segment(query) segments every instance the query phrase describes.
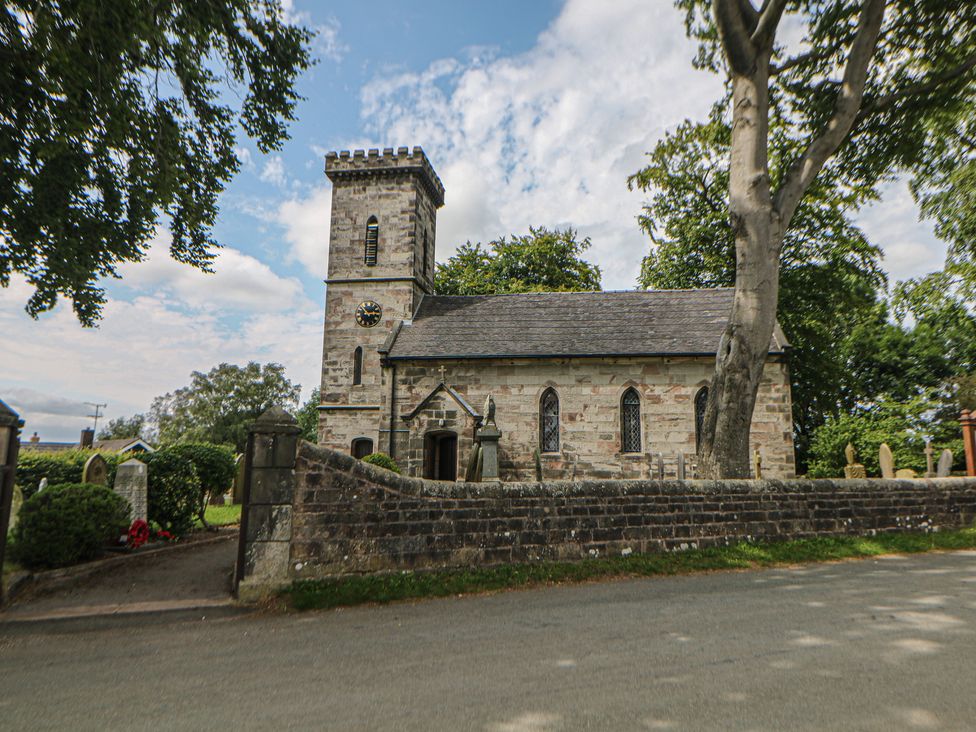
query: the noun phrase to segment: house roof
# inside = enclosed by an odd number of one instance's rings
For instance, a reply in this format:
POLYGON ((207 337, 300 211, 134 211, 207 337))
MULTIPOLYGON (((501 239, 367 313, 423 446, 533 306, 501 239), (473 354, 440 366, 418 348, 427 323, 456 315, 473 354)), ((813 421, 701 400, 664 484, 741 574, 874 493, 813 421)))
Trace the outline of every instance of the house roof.
POLYGON ((120 453, 140 449, 150 452, 155 452, 154 448, 141 438, 121 438, 123 439, 100 440, 95 440, 93 444, 94 449, 103 451, 120 453))
MULTIPOLYGON (((562 293, 534 293, 476 296, 424 296, 411 322, 406 320, 382 350, 392 360, 455 359, 506 357, 684 356, 716 354, 734 298, 732 288, 715 289, 562 293)), ((770 345, 770 354, 781 354, 789 345, 777 324, 770 345)))

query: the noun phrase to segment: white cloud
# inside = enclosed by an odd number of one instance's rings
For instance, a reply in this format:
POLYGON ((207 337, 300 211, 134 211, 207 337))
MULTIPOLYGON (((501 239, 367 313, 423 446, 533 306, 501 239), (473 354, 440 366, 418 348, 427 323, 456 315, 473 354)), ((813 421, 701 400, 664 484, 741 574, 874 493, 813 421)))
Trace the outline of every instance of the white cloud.
POLYGON ((151 244, 147 260, 139 263, 126 263, 120 267, 124 285, 142 291, 147 291, 177 299, 189 307, 203 309, 213 312, 233 310, 247 312, 287 310, 303 303, 304 293, 301 283, 297 279, 283 277, 274 273, 268 265, 229 246, 218 250, 217 257, 211 266, 214 271, 210 273, 178 262, 171 258, 168 251, 168 234, 158 231, 151 244))
POLYGON ((324 279, 327 272, 332 189, 330 184, 313 190, 306 198, 294 198, 281 203, 277 213, 277 222, 285 228, 284 236, 290 247, 290 258, 299 261, 312 275, 324 279))
POLYGON ((936 237, 931 221, 919 221, 919 210, 912 197, 906 180, 896 180, 882 187, 882 199, 859 213, 856 220, 871 241, 881 246, 885 256, 884 263, 892 283, 943 269, 946 253, 946 244, 936 237))
POLYGON ((260 174, 260 178, 263 182, 270 183, 278 187, 283 187, 286 183, 285 167, 282 159, 279 155, 274 155, 267 160, 260 174))
MULTIPOLYGON (((362 119, 375 138, 370 146, 423 145, 446 186, 446 204, 438 216, 437 257, 443 260, 464 240, 487 240, 503 234, 524 232, 532 225, 573 226, 594 241, 588 257, 603 268, 605 288, 632 288, 649 243, 636 224, 645 194, 627 191, 626 178, 645 164, 646 155, 665 132, 686 118, 704 119, 711 104, 722 96, 722 81, 717 75, 696 71, 690 65, 696 49, 685 35, 681 14, 669 3, 648 3, 643 0, 568 0, 557 19, 540 35, 534 48, 518 56, 440 60, 419 73, 393 73, 375 79, 362 90, 362 119)), ((897 233, 913 231, 914 207, 899 199, 884 206, 885 216, 895 218, 874 239, 888 250, 889 263, 900 276, 940 260, 929 239, 902 239, 897 233)), ((788 24, 787 35, 796 35, 788 24)))
POLYGON ((284 21, 290 24, 299 24, 309 28, 315 32, 315 36, 313 40, 313 50, 320 56, 339 63, 349 50, 349 46, 342 41, 339 34, 341 25, 337 18, 331 17, 324 23, 316 25, 311 24, 311 15, 306 11, 296 11, 294 0, 282 0, 283 17, 284 21))

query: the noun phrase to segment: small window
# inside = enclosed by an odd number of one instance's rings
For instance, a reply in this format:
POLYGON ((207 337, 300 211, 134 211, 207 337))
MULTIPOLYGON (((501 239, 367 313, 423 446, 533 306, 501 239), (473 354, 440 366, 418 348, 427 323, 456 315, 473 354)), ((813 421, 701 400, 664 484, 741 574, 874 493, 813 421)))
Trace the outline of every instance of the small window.
POLYGON ((362 381, 363 355, 363 351, 362 347, 357 347, 354 352, 353 365, 353 385, 361 385, 362 381))
POLYGON ((352 441, 351 452, 352 456, 357 459, 361 459, 373 453, 373 440, 368 438, 357 438, 352 441))
POLYGON ((378 242, 378 222, 375 216, 371 216, 367 223, 366 232, 364 262, 368 266, 375 266, 377 262, 378 242))
POLYGON ((554 389, 550 388, 543 393, 540 403, 540 443, 542 452, 559 452, 559 402, 557 393, 554 389))
POLYGON ((641 432, 640 398, 635 388, 629 388, 624 394, 621 401, 621 450, 625 453, 640 453, 642 448, 641 432))
POLYGON ((694 400, 695 439, 696 445, 696 453, 699 450, 704 423, 705 411, 708 398, 708 386, 701 388, 697 393, 694 400))

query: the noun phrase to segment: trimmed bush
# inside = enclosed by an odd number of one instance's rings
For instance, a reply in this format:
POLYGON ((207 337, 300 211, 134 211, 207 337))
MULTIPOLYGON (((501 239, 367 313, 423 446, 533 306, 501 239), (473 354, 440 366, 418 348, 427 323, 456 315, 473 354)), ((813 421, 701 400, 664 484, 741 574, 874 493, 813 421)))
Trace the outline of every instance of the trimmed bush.
POLYGON ((235 454, 231 448, 210 443, 198 443, 188 442, 174 444, 168 447, 170 451, 187 459, 193 463, 200 480, 200 493, 198 499, 196 515, 205 527, 211 528, 205 517, 205 509, 210 499, 228 491, 232 486, 236 471, 235 454))
POLYGON ((382 452, 375 452, 362 458, 362 461, 397 473, 402 472, 394 459, 388 455, 382 452))
MULTIPOLYGON (((16 483, 21 487, 25 500, 35 494, 42 478, 47 477, 49 485, 68 484, 81 484, 84 464, 96 451, 85 449, 74 449, 57 452, 42 452, 25 448, 19 453, 16 477, 16 483)), ((107 486, 111 487, 114 482, 115 473, 118 465, 130 457, 116 454, 102 452, 108 466, 107 486)))
POLYGON ((183 536, 192 529, 201 491, 200 480, 194 465, 190 460, 169 448, 165 448, 144 456, 148 467, 148 519, 163 529, 169 531, 176 536, 183 536))
POLYGON ((129 504, 121 497, 106 487, 86 484, 49 485, 43 492, 34 495, 23 503, 13 534, 15 555, 18 561, 31 568, 48 568, 66 566, 98 557, 108 544, 118 539, 128 528, 129 504))

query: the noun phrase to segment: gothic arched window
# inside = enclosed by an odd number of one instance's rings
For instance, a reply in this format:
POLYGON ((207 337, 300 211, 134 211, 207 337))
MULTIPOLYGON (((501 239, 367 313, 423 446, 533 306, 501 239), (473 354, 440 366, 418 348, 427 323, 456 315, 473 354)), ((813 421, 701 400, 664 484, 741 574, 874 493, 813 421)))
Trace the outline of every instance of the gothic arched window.
POLYGON ((699 449, 704 423, 704 419, 708 396, 709 391, 707 386, 700 389, 697 393, 694 400, 695 439, 696 447, 696 453, 699 449))
POLYGON ((375 216, 371 216, 367 222, 365 244, 364 261, 367 266, 375 266, 377 262, 378 242, 378 222, 375 216))
POLYGON ((362 347, 357 347, 354 352, 353 365, 353 385, 360 385, 362 381, 363 353, 362 347))
POLYGON ((554 389, 550 388, 544 392, 540 401, 540 448, 542 452, 559 452, 559 402, 557 393, 554 389))
POLYGON ((623 395, 621 401, 621 451, 625 453, 640 453, 642 448, 641 433, 640 398, 635 388, 629 388, 623 395))

